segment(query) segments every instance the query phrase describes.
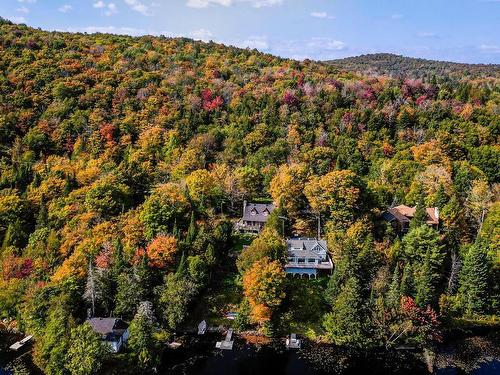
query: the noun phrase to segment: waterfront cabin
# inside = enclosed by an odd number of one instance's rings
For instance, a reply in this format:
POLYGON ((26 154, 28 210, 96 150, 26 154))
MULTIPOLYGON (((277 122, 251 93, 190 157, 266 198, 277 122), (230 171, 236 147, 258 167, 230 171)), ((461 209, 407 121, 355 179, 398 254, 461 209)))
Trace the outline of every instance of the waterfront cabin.
POLYGON ((107 318, 97 317, 86 320, 96 333, 100 335, 102 340, 108 344, 111 349, 111 351, 116 353, 120 351, 123 345, 127 342, 129 335, 128 325, 122 320, 118 318, 107 318))
POLYGON ((273 204, 269 203, 247 203, 245 200, 243 203, 243 210, 242 217, 237 223, 235 228, 238 232, 243 233, 250 233, 257 234, 261 231, 265 224, 269 216, 275 208, 273 204))
POLYGON ((288 255, 288 260, 285 266, 285 272, 295 277, 301 277, 316 278, 320 272, 330 272, 333 268, 333 264, 328 254, 327 245, 325 240, 319 240, 315 238, 291 238, 286 240, 287 251, 288 255))
MULTIPOLYGON (((404 205, 400 205, 393 207, 389 208, 382 214, 382 218, 386 221, 390 223, 393 227, 396 233, 407 233, 409 229, 409 225, 411 220, 415 215, 416 207, 411 207, 404 205)), ((426 209, 427 216, 426 219, 426 224, 437 229, 439 225, 439 209, 436 207, 430 207, 426 209)))

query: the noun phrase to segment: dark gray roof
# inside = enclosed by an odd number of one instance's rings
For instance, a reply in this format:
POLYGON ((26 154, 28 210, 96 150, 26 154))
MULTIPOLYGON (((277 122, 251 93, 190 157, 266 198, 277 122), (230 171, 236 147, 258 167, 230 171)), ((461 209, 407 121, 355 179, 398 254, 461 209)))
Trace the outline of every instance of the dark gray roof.
POLYGON ((124 333, 127 328, 127 324, 122 320, 118 318, 107 318, 97 317, 86 320, 90 324, 94 331, 102 336, 107 340, 114 340, 119 337, 124 333))
POLYGON ((269 216, 275 208, 273 204, 249 203, 245 207, 242 220, 248 221, 261 222, 266 222, 269 216))
POLYGON ((288 253, 289 256, 304 257, 314 259, 321 259, 325 257, 318 255, 318 252, 327 252, 327 244, 325 240, 319 240, 312 238, 291 238, 286 241, 288 253))

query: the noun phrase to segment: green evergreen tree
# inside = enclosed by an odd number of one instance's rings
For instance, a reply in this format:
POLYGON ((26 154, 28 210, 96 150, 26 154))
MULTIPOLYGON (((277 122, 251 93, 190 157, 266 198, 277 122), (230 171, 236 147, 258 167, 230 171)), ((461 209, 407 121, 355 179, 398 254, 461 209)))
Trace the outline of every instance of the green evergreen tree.
POLYGON ((109 352, 109 348, 93 330, 91 326, 87 323, 84 323, 71 330, 71 334, 70 343, 65 363, 65 367, 73 375, 90 375, 98 373, 109 352))
POLYGON ((486 252, 476 243, 468 249, 460 275, 459 297, 460 295, 466 314, 481 314, 487 311, 489 299, 488 287, 489 269, 489 265, 486 252))
POLYGON ((10 223, 7 228, 6 233, 5 231, 4 237, 2 242, 1 253, 3 253, 8 247, 12 245, 13 239, 13 237, 14 227, 12 223, 10 223))
POLYGON ((36 229, 45 228, 43 227, 48 227, 48 214, 45 202, 42 196, 42 199, 40 203, 40 208, 37 216, 36 223, 36 229))
POLYGON ((416 281, 416 286, 417 292, 415 301, 418 306, 423 307, 430 304, 434 302, 435 298, 435 288, 433 284, 433 280, 430 251, 428 249, 416 281))
POLYGON ((364 343, 366 338, 364 334, 364 324, 365 318, 362 311, 362 299, 358 280, 354 277, 350 277, 342 287, 333 304, 332 311, 326 314, 323 324, 329 338, 337 345, 360 346, 364 343))
POLYGON ((123 250, 123 246, 121 242, 120 238, 116 238, 113 242, 113 247, 114 249, 112 255, 112 272, 113 278, 116 278, 125 268, 126 263, 124 259, 123 250))
POLYGON ((190 223, 190 225, 189 225, 186 237, 186 243, 188 244, 192 244, 196 238, 197 232, 197 228, 194 214, 194 210, 191 214, 190 223))
POLYGON ((400 294, 403 296, 413 296, 414 294, 413 270, 411 264, 412 263, 407 262, 403 270, 403 274, 401 279, 400 290, 400 294))
POLYGON ((400 289, 400 279, 398 265, 396 265, 393 274, 392 279, 387 295, 387 302, 388 306, 392 308, 396 308, 399 306, 401 294, 400 289))
POLYGON ((65 374, 65 362, 70 340, 69 333, 74 323, 68 311, 68 301, 66 296, 57 296, 51 302, 51 306, 48 313, 48 317, 44 329, 43 336, 36 341, 36 347, 34 359, 37 364, 44 369, 47 374, 65 374))
POLYGON ((183 276, 187 274, 187 261, 185 256, 185 252, 183 252, 180 259, 179 264, 176 271, 176 275, 181 276, 183 276))
POLYGON ((153 369, 159 362, 159 356, 157 351, 156 342, 154 338, 154 330, 155 328, 153 322, 143 315, 144 314, 136 314, 129 327, 129 338, 127 344, 127 346, 134 361, 133 363, 141 370, 145 371, 153 369))
POLYGON ((435 203, 439 210, 442 210, 445 205, 447 204, 449 199, 447 195, 443 184, 441 182, 436 192, 435 201, 435 203))
POLYGON ((427 214, 425 204, 424 196, 423 192, 419 194, 419 197, 416 205, 416 209, 413 217, 410 222, 410 230, 416 228, 417 228, 422 225, 426 224, 427 214))
POLYGON ((115 299, 115 309, 114 313, 118 316, 121 316, 125 318, 132 318, 142 298, 143 292, 142 288, 135 274, 129 271, 125 271, 117 277, 117 283, 115 299))

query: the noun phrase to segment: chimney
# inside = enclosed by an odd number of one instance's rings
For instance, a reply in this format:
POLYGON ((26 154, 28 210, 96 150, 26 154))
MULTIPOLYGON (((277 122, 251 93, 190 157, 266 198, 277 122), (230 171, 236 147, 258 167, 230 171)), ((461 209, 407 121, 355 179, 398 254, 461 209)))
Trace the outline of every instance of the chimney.
POLYGON ((436 207, 434 209, 435 216, 437 220, 438 222, 439 220, 439 209, 440 208, 436 207))
POLYGON ((244 216, 247 204, 247 202, 245 199, 243 202, 243 216, 244 216))

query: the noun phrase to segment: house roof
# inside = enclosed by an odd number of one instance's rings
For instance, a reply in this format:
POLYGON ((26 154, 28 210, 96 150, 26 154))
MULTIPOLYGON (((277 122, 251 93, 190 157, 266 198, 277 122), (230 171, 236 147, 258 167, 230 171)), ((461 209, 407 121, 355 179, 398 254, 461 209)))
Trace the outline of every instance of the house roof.
POLYGON ((248 221, 261 222, 266 222, 269 216, 275 208, 273 204, 249 203, 245 206, 243 215, 242 220, 248 221))
POLYGON ((291 238, 286 241, 289 256, 303 257, 307 258, 316 259, 321 259, 324 258, 317 253, 320 251, 327 253, 327 246, 326 241, 322 240, 318 240, 314 238, 291 238))
MULTIPOLYGON (((382 215, 385 219, 390 221, 392 220, 391 216, 400 222, 409 222, 414 215, 417 207, 412 207, 404 205, 399 205, 389 209, 382 215), (389 213, 390 215, 386 214, 389 213)), ((434 207, 426 208, 427 217, 425 222, 428 224, 439 224, 439 220, 437 208, 434 207)))
POLYGON ((118 337, 122 336, 127 328, 127 324, 122 320, 118 318, 107 318, 97 317, 86 320, 90 324, 94 331, 102 336, 107 340, 111 341, 118 337))

